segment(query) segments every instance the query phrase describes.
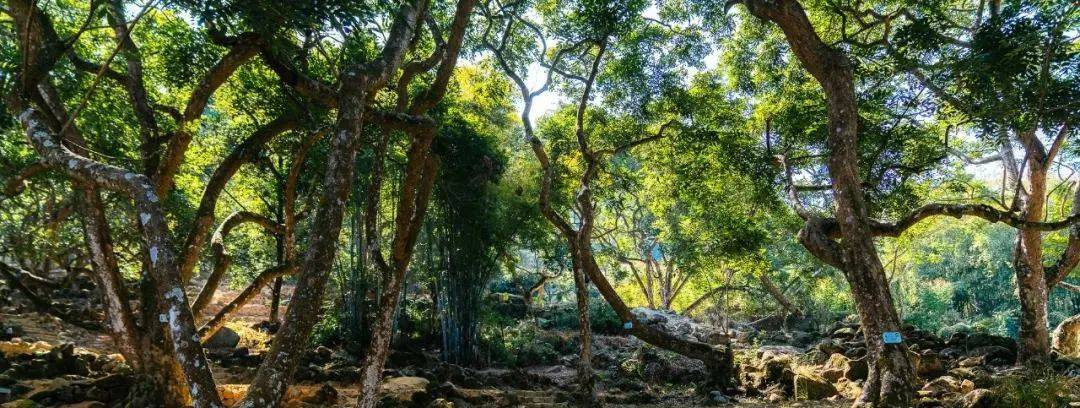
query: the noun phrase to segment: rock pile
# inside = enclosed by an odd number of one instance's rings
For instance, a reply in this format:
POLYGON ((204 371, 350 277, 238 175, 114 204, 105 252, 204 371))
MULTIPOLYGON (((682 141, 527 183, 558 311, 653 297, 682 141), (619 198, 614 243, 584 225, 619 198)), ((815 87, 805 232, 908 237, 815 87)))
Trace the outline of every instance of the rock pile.
MULTIPOLYGON (((860 394, 868 373, 867 354, 863 335, 858 322, 839 322, 824 330, 822 338, 807 348, 787 346, 744 347, 737 358, 741 391, 751 396, 759 396, 772 404, 787 400, 854 399, 860 394)), ((915 365, 921 388, 917 394, 919 406, 984 406, 992 395, 987 389, 993 386, 993 374, 999 373, 1016 363, 1017 347, 1011 338, 979 333, 960 331, 945 340, 932 334, 907 326, 902 335, 915 365)))
POLYGON ((65 404, 92 402, 110 404, 119 401, 127 395, 131 382, 130 370, 119 355, 99 355, 65 344, 55 347, 43 342, 32 343, 17 340, 0 342, 0 392, 0 402, 12 404, 18 403, 24 406, 53 406, 65 404))

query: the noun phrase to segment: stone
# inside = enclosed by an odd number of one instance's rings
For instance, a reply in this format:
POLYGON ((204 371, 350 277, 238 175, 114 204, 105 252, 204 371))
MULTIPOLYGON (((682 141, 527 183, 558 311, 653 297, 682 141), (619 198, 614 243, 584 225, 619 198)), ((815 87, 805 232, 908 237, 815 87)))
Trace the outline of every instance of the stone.
POLYGON ((923 379, 932 379, 944 374, 946 370, 946 367, 944 362, 938 354, 932 350, 927 350, 919 354, 919 363, 917 369, 917 376, 923 379))
POLYGON ((834 386, 823 378, 807 370, 801 370, 794 376, 794 396, 796 401, 813 401, 828 398, 838 394, 834 386))
POLYGON ((313 404, 323 406, 331 405, 337 402, 338 396, 337 390, 333 387, 327 384, 322 384, 321 386, 313 387, 306 387, 298 386, 290 387, 285 397, 288 400, 294 400, 309 404, 313 404))
POLYGON ((6 403, 0 404, 0 408, 39 408, 43 406, 31 400, 25 399, 20 399, 12 401, 6 403))
POLYGON ((227 327, 222 327, 209 339, 203 344, 203 347, 212 349, 219 348, 234 348, 240 343, 240 335, 235 331, 227 327))
POLYGON ((857 330, 851 327, 842 327, 837 329, 831 333, 831 337, 835 339, 851 339, 855 337, 857 330))
POLYGON ((431 402, 428 406, 428 408, 455 408, 455 403, 449 400, 442 398, 438 398, 431 402))
POLYGON ((958 379, 954 377, 946 375, 947 376, 942 376, 926 383, 917 393, 918 396, 926 398, 940 398, 947 395, 961 392, 963 389, 963 383, 958 379))
POLYGON ((991 391, 987 389, 975 389, 965 394, 960 401, 959 406, 963 408, 990 408, 994 406, 993 395, 991 391))
POLYGON ((835 383, 844 378, 844 374, 843 370, 837 369, 825 369, 818 374, 822 377, 831 383, 835 383))
POLYGON ((968 357, 958 362, 958 367, 970 367, 981 366, 986 364, 986 360, 985 356, 976 356, 972 357, 968 357))
POLYGON ((22 337, 25 333, 22 327, 18 325, 10 324, 0 324, 0 340, 6 341, 10 341, 14 338, 22 337))
POLYGON ((10 341, 0 342, 0 352, 8 359, 23 355, 31 355, 40 352, 46 352, 54 348, 48 343, 41 341, 31 343, 16 339, 10 341))
POLYGON ((721 404, 727 404, 732 403, 731 398, 727 396, 721 391, 714 390, 709 393, 709 403, 720 405, 721 404))
POLYGON ((1080 313, 1063 321, 1056 327, 1052 334, 1052 349, 1061 357, 1075 361, 1080 361, 1080 313))
POLYGON ((815 347, 819 351, 828 356, 835 354, 840 353, 842 354, 845 350, 841 343, 835 339, 827 338, 819 342, 815 347))
POLYGON ((868 375, 868 366, 866 357, 861 357, 863 358, 852 359, 848 361, 848 363, 844 369, 844 377, 848 379, 848 380, 857 381, 865 380, 868 375))
POLYGON ((690 318, 668 310, 656 310, 638 306, 630 311, 638 321, 678 337, 695 340, 711 344, 722 344, 717 342, 727 341, 723 336, 717 337, 716 332, 723 332, 715 327, 700 323, 690 318))
POLYGON ((989 364, 997 366, 1010 365, 1015 362, 1016 355, 1015 351, 1009 349, 1009 348, 998 345, 987 345, 969 349, 966 355, 970 357, 982 357, 985 364, 989 364))
POLYGON ((421 377, 396 377, 387 379, 380 385, 380 401, 385 401, 390 404, 399 404, 395 406, 409 406, 415 401, 416 397, 426 395, 430 381, 421 377))

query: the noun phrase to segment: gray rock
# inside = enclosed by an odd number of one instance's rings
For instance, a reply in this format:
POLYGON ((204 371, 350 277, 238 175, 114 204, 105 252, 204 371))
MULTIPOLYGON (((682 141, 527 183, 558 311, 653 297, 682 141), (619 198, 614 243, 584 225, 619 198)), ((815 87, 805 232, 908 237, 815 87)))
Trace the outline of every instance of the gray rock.
POLYGON ((207 348, 233 348, 237 346, 240 340, 239 334, 227 327, 223 327, 202 345, 207 348))

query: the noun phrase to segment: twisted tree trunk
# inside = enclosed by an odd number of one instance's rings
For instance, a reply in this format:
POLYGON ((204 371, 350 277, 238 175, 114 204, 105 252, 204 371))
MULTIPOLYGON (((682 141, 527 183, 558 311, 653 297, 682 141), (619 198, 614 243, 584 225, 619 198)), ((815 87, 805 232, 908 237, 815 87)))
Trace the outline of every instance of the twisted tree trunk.
POLYGON ((744 2, 749 11, 757 17, 774 23, 781 28, 795 55, 822 87, 826 96, 828 123, 827 146, 830 150, 827 165, 832 180, 840 242, 833 241, 820 231, 820 220, 809 219, 800 237, 804 245, 816 256, 843 271, 852 291, 866 340, 869 358, 869 375, 856 405, 875 406, 909 406, 914 396, 915 374, 904 344, 884 344, 884 332, 900 332, 900 321, 894 307, 888 281, 874 245, 873 234, 858 173, 858 108, 851 62, 843 52, 832 48, 820 39, 798 0, 763 1, 749 0, 744 2))

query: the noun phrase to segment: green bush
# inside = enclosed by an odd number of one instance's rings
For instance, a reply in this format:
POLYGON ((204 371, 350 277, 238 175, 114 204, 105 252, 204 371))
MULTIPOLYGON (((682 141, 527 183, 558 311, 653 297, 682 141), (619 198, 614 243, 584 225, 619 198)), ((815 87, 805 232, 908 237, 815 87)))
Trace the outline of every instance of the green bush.
POLYGON ((487 340, 490 360, 503 363, 508 366, 521 367, 536 365, 547 365, 556 363, 562 354, 574 353, 569 342, 555 334, 544 330, 530 320, 526 320, 505 328, 487 340))
MULTIPOLYGON (((622 330, 622 324, 621 320, 612 308, 602 298, 589 298, 589 311, 590 325, 594 333, 603 334, 620 334, 622 330)), ((543 327, 550 330, 559 330, 576 331, 580 328, 579 320, 575 303, 565 303, 546 308, 540 312, 543 327)))
POLYGON ((1070 384, 1070 378, 1060 375, 1049 369, 1040 369, 1015 376, 1007 376, 994 390, 994 395, 998 406, 1003 407, 1022 408, 1053 408, 1069 406, 1070 394, 1080 393, 1080 385, 1074 381, 1070 384))

